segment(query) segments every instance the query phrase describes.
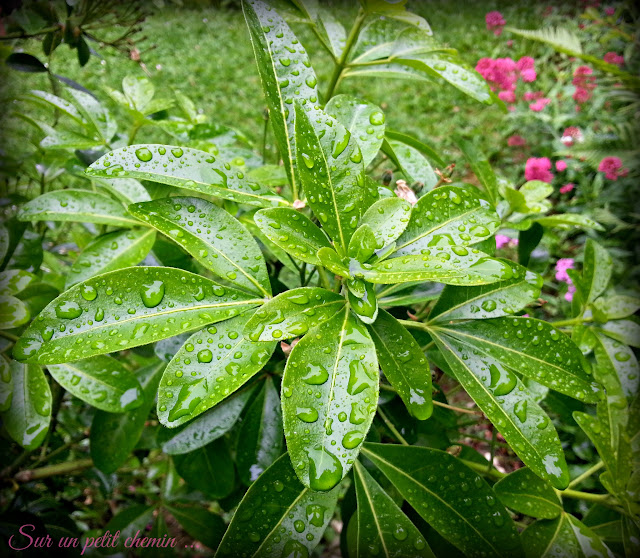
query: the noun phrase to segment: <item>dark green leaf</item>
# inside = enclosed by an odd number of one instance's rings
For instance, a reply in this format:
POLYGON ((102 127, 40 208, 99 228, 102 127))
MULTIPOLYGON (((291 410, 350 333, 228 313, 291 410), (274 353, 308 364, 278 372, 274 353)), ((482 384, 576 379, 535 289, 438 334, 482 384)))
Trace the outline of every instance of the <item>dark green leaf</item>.
POLYGON ((640 308, 640 299, 631 296, 619 295, 612 295, 614 296, 601 297, 596 300, 593 304, 594 317, 599 321, 604 322, 611 320, 619 319, 628 317, 636 313, 640 308))
POLYGON ((66 362, 146 344, 238 315, 243 311, 261 304, 263 300, 250 297, 229 287, 223 287, 207 279, 178 269, 157 267, 134 267, 101 275, 74 286, 50 303, 24 333, 14 348, 14 358, 47 364, 66 362))
POLYGON ((364 293, 360 296, 354 293, 353 285, 360 280, 350 280, 349 284, 353 286, 348 291, 348 299, 351 309, 356 313, 360 320, 366 324, 371 324, 375 322, 378 315, 378 305, 374 287, 371 283, 361 282, 364 287, 364 293))
POLYGON ((352 258, 359 262, 364 263, 374 254, 376 249, 378 246, 378 242, 371 228, 368 224, 363 224, 356 230, 349 243, 347 254, 349 258, 352 258))
POLYGON ((374 203, 365 213, 362 217, 361 223, 369 226, 373 232, 377 243, 376 248, 380 249, 394 241, 403 233, 409 222, 412 209, 410 204, 404 200, 396 197, 390 197, 381 199, 374 203))
POLYGON ((9 361, 3 357, 0 357, 0 413, 7 411, 10 407, 12 398, 14 381, 13 383, 13 376, 9 361))
POLYGON ((27 53, 13 52, 5 60, 6 65, 13 69, 18 71, 30 73, 47 72, 48 70, 40 60, 34 56, 27 53))
POLYGON ((432 398, 432 383, 431 372, 427 361, 420 347, 413 337, 393 316, 382 310, 374 324, 367 327, 375 344, 380 365, 385 376, 401 397, 410 413, 421 421, 430 417, 433 411, 432 398))
POLYGON ((92 129, 91 133, 100 137, 104 143, 110 142, 117 130, 117 123, 108 110, 91 94, 87 92, 81 91, 76 88, 68 88, 67 91, 73 99, 74 104, 80 113, 89 124, 92 129))
POLYGON ((605 389, 609 403, 623 408, 626 403, 625 399, 631 400, 637 395, 640 384, 640 367, 632 349, 600 333, 595 333, 596 343, 594 350, 597 365, 594 369, 594 376, 602 385, 605 389))
POLYGON ((149 201, 151 198, 148 192, 140 182, 132 178, 108 179, 102 179, 95 176, 92 180, 96 185, 101 187, 108 191, 115 197, 128 206, 133 203, 140 202, 149 201))
POLYGON ((562 214, 558 214, 539 217, 535 217, 535 221, 541 225, 547 227, 562 227, 577 226, 587 228, 591 228, 595 230, 602 231, 605 229, 597 222, 583 214, 569 213, 564 213, 562 214))
POLYGON ((445 167, 446 163, 440 156, 433 147, 415 138, 404 133, 386 128, 385 135, 388 139, 404 143, 416 149, 426 155, 441 167, 445 167))
POLYGON ((410 145, 393 140, 386 139, 383 145, 383 150, 393 161, 399 168, 409 185, 417 184, 421 190, 426 191, 431 190, 438 183, 438 178, 427 159, 416 149, 410 145))
POLYGON ((254 482, 248 490, 236 511, 216 554, 217 558, 236 558, 241 555, 250 558, 277 558, 293 556, 298 557, 308 556, 321 539, 327 526, 333 515, 340 488, 327 492, 314 492, 299 483, 290 462, 289 456, 284 454, 254 482))
POLYGON ((378 397, 378 365, 373 342, 365 329, 347 308, 328 321, 318 326, 296 344, 288 359, 282 383, 284 424, 288 450, 298 478, 313 490, 326 491, 338 484, 349 470, 360 449, 374 416, 378 397))
POLYGON ((528 468, 522 468, 511 473, 494 485, 494 489, 498 497, 503 504, 515 511, 532 517, 544 519, 554 519, 563 512, 562 504, 551 485, 539 477, 528 468))
POLYGON ((80 36, 78 40, 77 47, 77 52, 79 65, 82 67, 86 65, 90 58, 91 53, 88 45, 84 38, 85 37, 80 36))
POLYGON ((144 505, 134 504, 118 513, 109 521, 105 527, 105 531, 108 531, 113 534, 119 531, 120 535, 115 550, 109 549, 109 551, 114 552, 118 551, 125 552, 125 545, 127 538, 134 537, 137 532, 143 533, 153 518, 154 507, 144 505))
POLYGON ((39 105, 52 108, 68 116, 83 125, 83 118, 73 104, 62 98, 45 91, 36 90, 32 90, 22 97, 24 99, 39 105))
POLYGON ((532 252, 534 251, 539 244, 544 234, 544 228, 538 223, 533 223, 531 227, 525 230, 519 232, 518 243, 518 260, 521 265, 528 266, 532 252))
POLYGON ((608 252, 594 240, 589 238, 586 243, 584 255, 583 272, 582 277, 583 303, 588 304, 592 302, 605 291, 611 277, 613 265, 612 259, 608 252))
POLYGON ((172 459, 178 473, 189 485, 213 499, 220 499, 229 495, 233 491, 235 480, 235 473, 234 464, 224 438, 218 438, 206 446, 186 454, 174 455, 172 459))
POLYGON ((628 320, 614 320, 602 325, 596 329, 597 331, 619 342, 633 347, 640 348, 640 324, 637 322, 630 319, 628 320))
POLYGON ((250 318, 245 327, 244 332, 252 341, 266 341, 285 340, 303 335, 310 329, 334 316, 345 305, 345 299, 340 295, 322 288, 312 287, 303 287, 292 289, 273 298, 264 305, 250 318))
POLYGON ((200 263, 220 277, 240 288, 261 296, 270 296, 271 288, 264 258, 256 242, 247 230, 231 215, 225 210, 206 200, 190 197, 173 197, 129 206, 129 212, 139 219, 149 224, 176 242, 192 255, 200 263))
POLYGON ((517 557, 523 554, 515 525, 486 482, 474 472, 446 452, 427 448, 367 443, 362 451, 387 477, 407 501, 439 534, 459 548, 469 557, 490 557, 500 558, 504 556, 517 557))
POLYGON ((243 330, 247 321, 251 317, 251 313, 245 313, 237 317, 206 328, 192 335, 174 357, 167 367, 161 380, 158 399, 158 416, 161 424, 172 428, 184 423, 214 406, 243 385, 265 366, 275 348, 276 342, 254 342, 244 336, 243 330))
POLYGON ((179 523, 181 527, 191 536, 209 548, 215 550, 221 541, 226 529, 225 523, 221 516, 210 512, 203 508, 171 505, 166 508, 179 523))

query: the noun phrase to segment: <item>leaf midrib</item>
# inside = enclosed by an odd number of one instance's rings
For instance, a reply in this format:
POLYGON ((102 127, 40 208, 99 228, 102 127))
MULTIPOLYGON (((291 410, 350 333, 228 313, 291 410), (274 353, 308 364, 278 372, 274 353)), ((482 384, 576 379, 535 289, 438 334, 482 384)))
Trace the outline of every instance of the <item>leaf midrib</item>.
MULTIPOLYGON (((389 557, 389 554, 382 530, 374 507, 373 499, 370 495, 365 476, 361 472, 359 467, 363 467, 357 459, 355 462, 355 470, 359 477, 368 502, 372 517, 373 517, 379 536, 379 538, 383 547, 385 556, 389 557)), ((360 537, 358 532, 358 548, 360 543, 360 537)), ((362 528, 361 527, 360 521, 358 521, 358 529, 362 528)))
POLYGON ((139 387, 132 384, 129 388, 123 389, 115 385, 108 383, 96 376, 94 376, 73 365, 75 363, 63 363, 61 364, 56 364, 48 365, 48 368, 53 367, 57 367, 66 368, 75 373, 88 379, 95 382, 112 389, 116 391, 120 394, 122 394, 129 389, 139 387))

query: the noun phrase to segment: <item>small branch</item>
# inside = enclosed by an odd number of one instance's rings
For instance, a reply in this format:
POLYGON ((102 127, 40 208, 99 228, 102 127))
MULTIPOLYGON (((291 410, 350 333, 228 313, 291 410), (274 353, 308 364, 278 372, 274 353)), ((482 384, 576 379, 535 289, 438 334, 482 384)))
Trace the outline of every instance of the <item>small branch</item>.
POLYGON ((423 323, 411 320, 406 320, 398 319, 397 321, 405 327, 411 329, 419 329, 424 331, 428 331, 429 329, 427 325, 423 323))
POLYGON ((613 503, 616 501, 608 494, 595 494, 568 489, 564 490, 556 490, 556 493, 563 497, 574 499, 578 499, 591 502, 604 503, 613 503))
POLYGON ((592 322, 594 318, 585 317, 587 318, 581 317, 577 317, 579 318, 574 318, 565 320, 561 320, 553 322, 550 322, 550 325, 557 327, 565 327, 569 326, 578 325, 585 323, 592 322))
POLYGON ((384 412, 379 406, 378 409, 378 413, 386 425, 396 438, 402 445, 408 446, 410 445, 398 431, 390 420, 384 412))
POLYGON ((579 484, 584 480, 588 478, 595 473, 604 467, 604 462, 600 461, 596 464, 570 482, 567 488, 570 489, 579 484))
POLYGON ((5 331, 0 330, 0 337, 3 337, 14 342, 18 341, 19 337, 5 331))
POLYGON ((480 411, 469 409, 458 407, 443 403, 434 399, 433 401, 433 405, 445 408, 456 412, 475 415, 484 416, 484 412, 480 411))
POLYGON ((14 477, 15 481, 23 483, 59 475, 67 475, 84 470, 93 466, 93 462, 92 459, 81 459, 74 461, 69 461, 36 469, 20 471, 14 477))
POLYGON ((471 469, 481 474, 491 478, 495 480, 499 480, 507 476, 507 474, 501 472, 494 468, 488 470, 486 465, 483 464, 461 459, 458 460, 471 469))

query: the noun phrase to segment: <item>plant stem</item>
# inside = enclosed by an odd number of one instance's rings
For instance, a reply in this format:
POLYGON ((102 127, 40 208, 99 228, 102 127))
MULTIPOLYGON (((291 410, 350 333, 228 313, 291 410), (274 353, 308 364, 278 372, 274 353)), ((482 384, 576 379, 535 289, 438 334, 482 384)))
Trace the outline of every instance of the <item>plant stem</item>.
POLYGON ((491 471, 494 467, 495 452, 497 439, 497 431, 492 424, 489 426, 492 432, 492 438, 490 446, 490 454, 488 470, 491 471))
POLYGON ((402 445, 408 446, 410 445, 398 431, 390 420, 384 412, 379 406, 378 409, 378 413, 386 425, 396 438, 402 445))
POLYGON ((568 490, 579 484, 584 480, 604 467, 604 463, 600 460, 599 462, 577 477, 568 485, 568 490))
POLYGON ((349 54, 357 39, 366 16, 363 10, 360 8, 348 37, 347 38, 343 52, 338 59, 326 93, 324 97, 325 104, 331 99, 341 79, 349 54))
POLYGON ((322 285, 325 289, 330 291, 332 290, 330 282, 325 269, 322 267, 317 267, 316 269, 318 270, 320 281, 322 285))
POLYGON ((0 330, 0 337, 3 337, 7 339, 15 342, 18 341, 19 338, 16 336, 10 333, 3 331, 0 330))
POLYGON ((495 480, 499 480, 507 476, 507 474, 501 472, 494 468, 488 470, 486 465, 481 463, 472 462, 467 460, 459 459, 460 461, 471 469, 481 474, 489 477, 495 480))
POLYGON ((471 409, 467 409, 450 405, 445 403, 443 403, 434 399, 433 401, 433 405, 445 408, 456 412, 468 414, 481 415, 482 417, 483 413, 480 411, 473 410, 471 409))
POLYGON ((579 325, 586 322, 592 322, 594 319, 587 317, 588 318, 579 317, 565 320, 561 320, 553 322, 549 322, 555 327, 562 327, 575 325, 579 325))
POLYGON ((137 133, 140 128, 143 124, 144 123, 140 121, 136 121, 133 125, 128 138, 127 145, 132 145, 132 144, 137 133))
POLYGON ((428 326, 424 323, 411 320, 406 320, 398 319, 397 321, 405 327, 411 329, 418 329, 422 330, 427 331, 429 330, 428 326))
POLYGON ((555 490, 561 497, 565 497, 573 499, 578 499, 591 502, 596 502, 603 503, 607 501, 613 502, 614 501, 609 494, 596 494, 584 492, 568 489, 564 490, 555 490))
POLYGON ((19 482, 28 482, 53 476, 60 475, 67 475, 92 467, 93 463, 92 459, 79 459, 81 460, 70 461, 35 469, 21 471, 14 476, 15 480, 19 482))

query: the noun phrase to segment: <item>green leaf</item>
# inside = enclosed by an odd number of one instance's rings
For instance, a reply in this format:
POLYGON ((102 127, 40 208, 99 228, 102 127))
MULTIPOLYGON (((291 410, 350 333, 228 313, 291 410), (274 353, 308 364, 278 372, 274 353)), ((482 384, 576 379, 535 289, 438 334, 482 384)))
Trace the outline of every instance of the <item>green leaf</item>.
POLYGON ((283 433, 282 412, 279 396, 270 377, 266 377, 263 388, 251 405, 242 423, 238 437, 236 463, 240 479, 248 486, 254 481, 282 454, 283 442, 283 433))
POLYGON ((375 344, 380 365, 385 376, 400 396, 408 410, 413 416, 420 420, 428 419, 433 412, 432 397, 432 383, 431 372, 427 361, 420 347, 413 337, 393 316, 381 310, 375 323, 367 327, 375 344))
POLYGON ((126 462, 141 436, 150 412, 154 405, 157 388, 160 378, 160 374, 165 365, 163 361, 157 361, 136 372, 136 378, 142 387, 144 395, 144 402, 135 409, 124 413, 113 413, 102 411, 96 411, 91 425, 90 436, 90 454, 95 466, 104 473, 109 474, 114 472, 126 462))
POLYGON ((91 55, 91 52, 87 43, 84 38, 85 37, 80 36, 78 40, 77 48, 78 62, 81 67, 85 66, 89 60, 91 55))
POLYGON ((102 235, 88 244, 70 268, 70 272, 67 278, 66 286, 70 287, 97 275, 135 265, 144 260, 152 248, 156 238, 156 231, 150 228, 116 231, 102 235))
POLYGON ((324 247, 330 248, 330 244, 325 234, 305 215, 294 209, 286 208, 274 208, 259 210, 255 216, 255 222, 257 226, 268 239, 293 257, 313 265, 320 265, 320 261, 317 256, 317 251, 324 247))
POLYGON ((486 156, 478 150, 475 147, 470 141, 465 140, 460 137, 456 137, 456 144, 463 153, 472 171, 476 176, 484 188, 487 197, 495 206, 499 200, 498 185, 496 176, 486 156))
POLYGON ((634 297, 621 295, 615 295, 611 296, 598 298, 593 304, 594 317, 601 322, 605 322, 618 319, 625 318, 634 314, 640 309, 640 299, 634 297))
POLYGON ((595 334, 596 344, 594 349, 597 365, 594 369, 594 378, 600 382, 605 389, 608 401, 623 408, 626 403, 625 399, 631 401, 636 395, 640 386, 640 367, 633 351, 630 347, 599 333, 595 334))
POLYGON ((247 170, 244 160, 237 157, 233 152, 228 153, 223 149, 214 154, 190 148, 155 144, 144 144, 117 149, 105 155, 92 164, 85 172, 89 177, 116 178, 135 178, 169 185, 259 207, 269 207, 288 203, 268 188, 249 181, 245 177, 247 170))
POLYGON ((13 296, 7 295, 0 295, 0 329, 2 330, 13 329, 29 321, 30 317, 30 311, 23 301, 13 296))
POLYGON ((445 167, 446 163, 436 151, 433 147, 407 134, 386 128, 385 135, 387 139, 403 143, 416 149, 426 155, 441 167, 445 167))
POLYGON ((83 119, 79 112, 72 103, 69 102, 62 98, 45 91, 36 90, 32 90, 21 97, 21 98, 42 106, 52 108, 68 116, 80 124, 83 124, 83 119))
POLYGON ((121 204, 102 194, 86 190, 65 189, 46 193, 23 205, 18 215, 20 221, 66 221, 102 224, 120 227, 140 226, 140 222, 128 216, 124 208, 121 204))
POLYGON ((528 266, 532 253, 539 244, 544 234, 544 228, 538 223, 534 222, 529 229, 520 231, 518 238, 518 260, 521 265, 528 266))
POLYGON ((0 272, 0 294, 5 295, 14 295, 18 294, 28 287, 32 283, 38 279, 36 275, 27 271, 19 269, 13 269, 0 272))
POLYGON ((523 195, 526 201, 527 205, 534 205, 535 203, 542 202, 552 194, 554 190, 550 184, 546 182, 538 180, 533 180, 525 182, 519 189, 519 192, 523 195))
POLYGON ((570 213, 563 213, 565 214, 560 214, 538 217, 534 218, 536 222, 543 226, 550 227, 579 226, 585 228, 591 228, 598 231, 604 231, 604 228, 598 223, 592 219, 582 214, 570 213))
POLYGON ((346 308, 328 321, 318 326, 296 344, 288 359, 282 383, 284 427, 291 461, 301 482, 315 491, 327 491, 339 483, 349 470, 360 449, 374 416, 378 397, 378 365, 373 342, 363 325, 346 308))
POLYGON ((349 95, 338 95, 331 98, 324 109, 327 114, 342 124, 357 141, 362 153, 363 163, 365 168, 371 163, 377 154, 384 140, 385 126, 385 115, 377 105, 358 99, 349 95))
POLYGON ((589 558, 595 556, 613 558, 613 554, 597 535, 572 515, 565 513, 553 520, 541 520, 532 524, 522 532, 522 542, 525 549, 527 558, 550 558, 556 556, 569 556, 577 558, 589 558))
POLYGON ((354 259, 359 262, 363 263, 370 259, 373 254, 374 254, 378 244, 376 237, 368 224, 362 224, 356 231, 350 240, 347 252, 348 257, 354 259))
POLYGON ((122 81, 122 89, 125 97, 128 102, 130 107, 142 113, 145 113, 145 109, 154 97, 155 89, 151 81, 144 77, 128 75, 122 81))
POLYGON ((421 281, 397 284, 385 288, 379 295, 379 302, 381 307, 408 306, 415 304, 422 304, 438 298, 442 291, 443 285, 439 283, 425 283, 421 281))
POLYGON ((332 12, 330 7, 321 6, 318 0, 293 0, 296 5, 305 13, 310 21, 314 24, 320 39, 327 47, 336 59, 339 58, 343 51, 346 39, 346 32, 343 26, 332 12))
POLYGON ((290 462, 289 456, 284 454, 254 482, 246 492, 235 513, 216 554, 217 558, 235 558, 239 556, 254 558, 279 558, 283 556, 308 556, 321 539, 333 515, 339 493, 339 488, 326 492, 314 492, 299 483, 290 462))
POLYGON ((210 512, 204 508, 169 505, 166 508, 188 534, 209 548, 215 550, 218 546, 224 534, 226 527, 225 523, 221 516, 210 512))
POLYGON ((48 72, 47 67, 37 58, 31 54, 20 52, 12 52, 5 60, 5 64, 11 68, 18 71, 30 73, 48 72))
POLYGON ((177 455, 191 452, 204 446, 227 433, 237 422, 253 390, 249 387, 231 396, 208 411, 190 422, 174 430, 168 429, 162 429, 159 438, 163 452, 172 455, 177 455))
POLYGON ((117 123, 108 110, 92 95, 86 92, 71 87, 66 89, 74 101, 72 101, 78 110, 94 133, 102 139, 104 143, 109 143, 117 131, 117 123))
POLYGON ((611 278, 613 266, 612 259, 606 249, 592 239, 588 238, 585 247, 583 269, 581 285, 582 296, 584 304, 588 304, 592 302, 602 294, 606 289, 611 278))
POLYGON ((48 365, 47 369, 56 381, 69 392, 87 403, 99 409, 113 413, 122 413, 140 406, 144 401, 143 391, 137 379, 114 358, 104 355, 99 355, 89 359, 69 363, 54 365, 48 365))
POLYGON ((406 255, 382 261, 372 265, 366 264, 355 273, 355 277, 361 276, 370 282, 379 284, 400 283, 415 281, 434 281, 454 285, 481 285, 511 278, 513 274, 511 265, 499 260, 491 258, 475 249, 467 248, 460 246, 448 246, 446 247, 424 248, 421 254, 406 255))
POLYGON ((521 468, 509 474, 494 485, 494 491, 503 504, 515 511, 532 517, 544 519, 553 519, 559 516, 563 511, 562 503, 554 489, 550 484, 539 477, 528 468, 521 468))
POLYGON ((438 183, 438 178, 427 159, 416 149, 410 145, 393 140, 384 140, 383 150, 399 168, 409 185, 417 184, 425 191, 431 190, 438 183))
POLYGON ((115 197, 127 206, 133 203, 139 202, 150 201, 151 198, 148 192, 140 182, 132 178, 124 178, 104 179, 93 176, 92 180, 96 185, 103 188, 111 193, 115 197))
POLYGON ((219 438, 206 446, 186 454, 174 455, 172 459, 178 473, 190 486, 202 492, 212 499, 220 499, 229 495, 233 490, 235 482, 235 473, 234 464, 224 438, 219 438))
POLYGON ((376 202, 366 211, 361 220, 362 225, 368 225, 372 230, 377 243, 376 248, 380 249, 388 245, 400 237, 406 228, 409 222, 412 209, 411 205, 404 200, 396 197, 382 198, 376 202))
POLYGON ((378 467, 413 508, 442 536, 470 557, 485 557, 522 556, 522 550, 515 525, 486 482, 474 472, 454 457, 445 452, 429 448, 367 443, 362 453, 378 467))
POLYGON ((599 402, 601 395, 601 388, 587 373, 582 364, 582 354, 573 341, 559 331, 550 323, 531 318, 514 317, 516 318, 496 318, 485 320, 478 320, 448 326, 442 330, 446 335, 454 337, 464 346, 467 352, 479 352, 482 356, 498 360, 501 364, 554 390, 574 398, 590 403, 599 402))
POLYGON ((356 460, 355 467, 355 482, 357 498, 357 546, 355 550, 355 556, 383 556, 387 558, 399 556, 424 557, 434 557, 433 553, 420 532, 394 501, 380 486, 360 463, 356 460))
POLYGON ((256 242, 247 230, 231 215, 223 209, 208 201, 192 197, 172 197, 129 206, 129 213, 152 226, 179 244, 199 262, 224 280, 231 282, 234 286, 260 296, 270 296, 271 288, 264 258, 256 242))
POLYGON ((597 331, 621 343, 638 348, 640 347, 640 324, 632 319, 626 320, 614 320, 601 325, 597 329, 597 331))
POLYGON ((320 249, 317 254, 319 260, 322 266, 326 268, 336 275, 344 277, 349 277, 349 271, 340 257, 334 249, 325 247, 320 249))
POLYGON ((482 241, 494 234, 500 224, 500 220, 493 207, 476 187, 463 185, 459 186, 442 186, 424 195, 413 208, 410 221, 405 231, 397 241, 397 255, 419 254, 425 248, 443 245, 471 245, 482 241))
POLYGON ((565 489, 569 482, 569 474, 562 447, 556 431, 549 418, 536 402, 534 397, 526 389, 515 373, 506 368, 500 361, 484 353, 475 356, 473 348, 453 337, 444 334, 443 330, 432 329, 431 333, 440 351, 454 373, 456 378, 487 416, 520 458, 528 466, 539 476, 550 481, 555 488, 565 489))
POLYGON ((253 341, 277 341, 289 339, 303 335, 310 329, 326 321, 332 317, 345 306, 345 297, 322 288, 312 287, 302 287, 284 292, 269 301, 253 314, 244 328, 244 334, 253 341))
POLYGON ((14 348, 14 358, 25 361, 54 364, 86 358, 150 343, 236 316, 243 311, 261 304, 263 300, 250 297, 230 287, 223 287, 208 279, 174 268, 150 267, 134 267, 107 273, 75 285, 50 303, 24 333, 14 348))
POLYGON ((262 369, 269 359, 275 348, 276 342, 254 342, 244 336, 243 330, 247 321, 252 316, 249 312, 204 329, 192 335, 167 366, 160 384, 158 400, 158 417, 162 425, 172 428, 181 425, 214 406, 243 385, 262 369))
POLYGON ((348 284, 352 286, 348 292, 348 299, 350 307, 354 311, 361 321, 367 324, 371 324, 375 322, 377 318, 379 310, 375 291, 374 287, 371 283, 361 282, 364 286, 364 292, 361 297, 354 293, 353 286, 358 279, 354 280, 350 280, 348 284))
POLYGON ((11 360, 10 365, 10 371, 13 381, 13 393, 9 409, 2 416, 3 424, 10 436, 27 451, 34 450, 42 443, 48 431, 51 418, 52 397, 48 382, 40 366, 33 364, 25 364, 11 360))
POLYGON ((511 315, 521 310, 540 296, 543 280, 541 276, 507 260, 500 260, 505 263, 509 263, 513 272, 513 276, 507 280, 479 286, 446 286, 429 315, 430 322, 443 323, 453 320, 468 319, 480 319, 493 318, 511 315))
POLYGON ((12 396, 14 387, 13 376, 9 361, 5 357, 0 357, 0 413, 7 411, 11 405, 12 396))
POLYGON ((120 536, 114 550, 108 549, 111 552, 125 552, 125 545, 127 538, 132 538, 138 533, 144 532, 151 521, 153 521, 154 507, 144 505, 134 504, 121 511, 110 520, 104 528, 113 534, 119 532, 120 536))
POLYGON ((344 252, 359 222, 361 216, 377 197, 377 192, 372 192, 365 186, 362 153, 355 138, 338 122, 318 109, 308 113, 300 104, 296 102, 296 151, 301 184, 304 186, 307 202, 326 231, 344 252))
POLYGON ((369 77, 398 80, 405 79, 421 82, 433 83, 433 80, 418 70, 398 63, 379 63, 369 66, 351 66, 346 69, 343 74, 343 78, 355 76, 358 77, 369 77))
POLYGON ((298 199, 300 190, 296 153, 295 114, 292 104, 296 98, 309 109, 318 105, 317 79, 305 50, 284 20, 267 4, 258 0, 244 0, 242 4, 245 18, 249 29, 255 57, 260 75, 276 143, 284 163, 294 195, 294 199, 298 199))

